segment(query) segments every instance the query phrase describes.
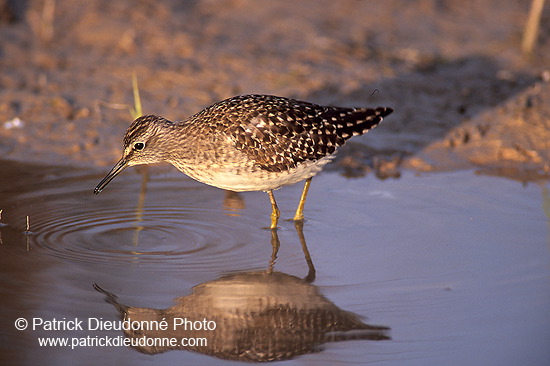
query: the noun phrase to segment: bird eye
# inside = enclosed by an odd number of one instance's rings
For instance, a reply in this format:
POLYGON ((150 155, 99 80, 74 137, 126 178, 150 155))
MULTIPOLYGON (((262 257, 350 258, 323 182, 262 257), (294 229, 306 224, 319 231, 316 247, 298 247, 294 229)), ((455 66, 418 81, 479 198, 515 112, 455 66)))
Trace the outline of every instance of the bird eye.
POLYGON ((140 142, 136 143, 135 142, 134 149, 134 150, 139 151, 144 149, 145 145, 144 143, 140 142))

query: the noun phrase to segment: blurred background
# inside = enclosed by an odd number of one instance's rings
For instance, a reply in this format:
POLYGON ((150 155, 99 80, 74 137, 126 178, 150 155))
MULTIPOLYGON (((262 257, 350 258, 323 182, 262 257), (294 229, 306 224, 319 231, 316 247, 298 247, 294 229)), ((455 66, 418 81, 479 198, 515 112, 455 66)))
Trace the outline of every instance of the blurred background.
POLYGON ((549 80, 550 76, 550 7, 541 8, 545 1, 504 0, 329 1, 258 1, 250 0, 138 1, 0 0, 0 153, 3 158, 53 164, 110 165, 119 157, 123 133, 131 121, 129 110, 133 105, 132 74, 137 76, 145 114, 160 114, 172 120, 182 120, 214 102, 239 94, 264 93, 297 98, 321 104, 348 106, 390 105, 396 112, 378 129, 376 138, 360 137, 339 160, 353 174, 361 174, 373 167, 382 176, 394 176, 396 165, 423 171, 474 166, 525 179, 549 174, 550 104, 549 80), (537 30, 530 45, 522 47, 529 22, 537 30), (540 11, 529 21, 530 8, 538 3, 540 11))

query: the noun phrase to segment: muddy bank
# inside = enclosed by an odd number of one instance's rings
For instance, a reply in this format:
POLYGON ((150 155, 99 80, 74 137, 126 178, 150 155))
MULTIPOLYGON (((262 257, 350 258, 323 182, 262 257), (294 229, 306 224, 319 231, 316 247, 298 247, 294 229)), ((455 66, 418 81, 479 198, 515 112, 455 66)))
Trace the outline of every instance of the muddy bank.
POLYGON ((444 137, 429 144, 418 153, 406 160, 405 166, 422 171, 463 169, 473 166, 486 173, 504 175, 525 180, 547 177, 550 172, 550 96, 550 82, 537 82, 509 100, 507 100, 495 107, 482 112, 447 132, 444 137))
POLYGON ((221 1, 104 1, 32 0, 21 2, 3 0, 0 29, 0 156, 19 161, 78 165, 111 165, 119 156, 122 135, 131 120, 128 110, 132 103, 131 78, 134 72, 138 77, 145 113, 161 114, 170 119, 183 119, 211 103, 241 93, 265 93, 294 97, 318 103, 347 106, 388 105, 397 111, 376 130, 343 149, 339 162, 350 175, 362 175, 374 167, 381 176, 394 176, 403 160, 406 167, 422 170, 454 169, 472 165, 485 168, 507 167, 519 174, 527 169, 545 175, 549 169, 548 87, 548 67, 550 59, 550 6, 544 10, 538 42, 534 55, 526 60, 518 51, 529 7, 528 2, 514 1, 396 1, 374 2, 340 1, 293 2, 221 1))

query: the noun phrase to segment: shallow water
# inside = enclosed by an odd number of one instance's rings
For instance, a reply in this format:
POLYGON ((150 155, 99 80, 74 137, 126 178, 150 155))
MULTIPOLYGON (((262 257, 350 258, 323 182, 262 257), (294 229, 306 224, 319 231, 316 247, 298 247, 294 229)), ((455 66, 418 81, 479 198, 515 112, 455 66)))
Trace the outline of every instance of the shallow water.
MULTIPOLYGON (((315 339, 296 350, 286 348, 284 364, 471 365, 544 365, 549 361, 550 310, 550 196, 547 183, 522 184, 511 180, 475 174, 471 171, 418 175, 406 172, 400 179, 381 181, 371 177, 348 180, 334 173, 323 173, 314 179, 306 207, 303 232, 316 273, 313 283, 299 279, 312 274, 299 239, 299 232, 290 221, 282 221, 278 236, 280 246, 276 260, 271 259, 273 239, 269 230, 261 229, 269 224, 269 203, 266 193, 252 192, 224 201, 224 192, 193 181, 178 173, 151 176, 144 188, 142 176, 130 169, 114 180, 98 197, 91 193, 106 171, 27 166, 3 161, 0 182, 0 289, 1 295, 0 364, 51 364, 116 363, 131 365, 220 364, 229 361, 185 350, 173 350, 151 355, 126 347, 39 347, 38 337, 122 337, 122 330, 15 330, 15 319, 82 319, 85 329, 89 318, 117 321, 121 309, 148 317, 152 314, 180 314, 216 318, 221 335, 206 333, 206 339, 226 341, 237 333, 224 319, 238 313, 249 321, 258 314, 243 304, 265 301, 296 309, 291 321, 298 321, 297 314, 306 314, 305 324, 315 323, 315 339), (362 317, 362 323, 377 328, 379 337, 333 335, 321 320, 325 315, 362 317), (215 315, 209 304, 219 303, 215 315), (93 288, 94 283, 105 289, 103 293, 93 288), (276 271, 263 281, 269 268, 276 271), (230 309, 226 316, 219 308, 230 309)), ((302 186, 285 187, 275 193, 284 218, 292 217, 302 186)), ((276 312, 275 318, 283 326, 286 318, 276 312)))

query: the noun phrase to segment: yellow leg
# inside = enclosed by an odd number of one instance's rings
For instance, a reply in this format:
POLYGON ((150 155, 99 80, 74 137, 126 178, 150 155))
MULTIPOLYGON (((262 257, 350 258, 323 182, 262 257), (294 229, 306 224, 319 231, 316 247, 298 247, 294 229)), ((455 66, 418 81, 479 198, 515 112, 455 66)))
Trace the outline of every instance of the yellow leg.
POLYGON ((272 253, 271 258, 269 262, 267 273, 271 274, 273 271, 277 257, 278 252, 280 247, 280 241, 278 237, 277 229, 273 229, 269 231, 271 231, 271 235, 272 253))
POLYGON ((298 235, 302 248, 308 268, 309 269, 308 274, 304 279, 306 282, 311 283, 313 282, 316 276, 316 270, 311 258, 309 250, 308 251, 306 240, 303 232, 303 228, 304 224, 302 220, 297 220, 299 221, 294 221, 294 225, 298 235))
POLYGON ((307 179, 306 180, 304 186, 299 203, 298 207, 295 214, 294 219, 296 221, 302 221, 304 218, 303 211, 306 199, 308 193, 312 178, 311 177, 307 179))
POLYGON ((272 230, 277 228, 277 226, 278 220, 280 216, 280 212, 274 197, 272 189, 271 191, 267 191, 267 192, 269 196, 272 207, 271 218, 271 225, 270 227, 272 230))

